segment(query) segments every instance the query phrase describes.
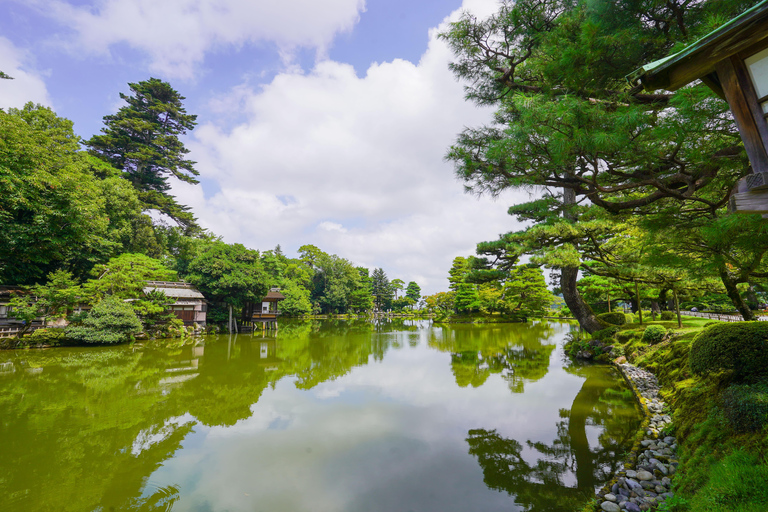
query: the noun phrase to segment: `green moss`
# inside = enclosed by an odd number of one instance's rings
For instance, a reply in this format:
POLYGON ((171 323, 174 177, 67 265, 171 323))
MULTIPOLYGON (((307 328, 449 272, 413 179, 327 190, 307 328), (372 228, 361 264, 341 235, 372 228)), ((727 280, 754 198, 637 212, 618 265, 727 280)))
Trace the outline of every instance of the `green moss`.
POLYGON ((610 313, 605 313, 598 315, 598 318, 604 322, 613 325, 622 325, 626 323, 626 318, 624 313, 620 312, 612 312, 610 313))
POLYGON ((748 453, 742 450, 737 450, 716 463, 709 472, 706 483, 701 490, 694 495, 690 503, 690 512, 724 512, 728 511, 751 512, 764 512, 768 503, 768 488, 765 484, 768 479, 768 464, 753 454, 748 453))

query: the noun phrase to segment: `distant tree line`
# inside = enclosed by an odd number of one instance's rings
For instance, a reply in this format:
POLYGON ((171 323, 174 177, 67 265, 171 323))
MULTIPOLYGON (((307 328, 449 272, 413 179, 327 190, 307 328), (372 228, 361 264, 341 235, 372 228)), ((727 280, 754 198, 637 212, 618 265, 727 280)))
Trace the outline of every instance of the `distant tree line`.
POLYGON ((96 304, 108 297, 133 300, 130 305, 146 322, 158 321, 163 297, 141 297, 144 280, 185 280, 197 286, 213 304, 208 318, 214 322, 223 321, 226 310, 260 300, 271 287, 279 287, 287 299, 280 306, 286 314, 355 313, 416 307, 420 298, 420 287, 412 281, 403 296, 403 280, 389 280, 384 270, 359 267, 339 256, 328 254, 311 244, 300 247, 298 258, 287 258, 279 247, 261 252, 238 244, 226 244, 212 232, 202 229, 187 206, 179 204, 170 191, 172 179, 196 185, 199 173, 179 137, 196 127, 196 116, 186 113, 182 96, 166 82, 154 78, 129 85, 130 94, 120 94, 126 104, 114 114, 105 116, 101 134, 84 141, 74 133, 72 122, 56 115, 50 108, 29 103, 20 109, 0 111, 0 284, 27 287, 29 293, 14 299, 15 314, 25 318, 51 318, 71 314, 76 303, 96 304))

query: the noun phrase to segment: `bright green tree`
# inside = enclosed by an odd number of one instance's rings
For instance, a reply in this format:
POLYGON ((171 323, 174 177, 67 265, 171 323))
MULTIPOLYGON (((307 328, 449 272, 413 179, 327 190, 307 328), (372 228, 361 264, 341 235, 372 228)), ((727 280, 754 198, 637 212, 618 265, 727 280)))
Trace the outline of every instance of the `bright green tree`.
POLYGON ((416 282, 412 281, 408 283, 406 290, 406 296, 416 302, 421 298, 421 290, 419 286, 416 282))
POLYGON ((394 296, 394 300, 398 298, 398 292, 400 292, 404 290, 404 286, 405 284, 403 280, 399 279, 394 279, 390 281, 390 286, 392 290, 394 296))
MULTIPOLYGON (((548 186, 544 199, 518 206, 513 214, 538 222, 547 221, 550 239, 558 228, 561 254, 549 250, 550 265, 561 269, 561 286, 568 306, 588 333, 603 328, 577 290, 582 238, 565 234, 581 221, 578 204, 586 200, 609 212, 646 212, 671 201, 705 212, 714 212, 724 205, 735 181, 750 171, 727 105, 703 86, 689 87, 675 94, 647 94, 626 84, 625 75, 642 65, 665 56, 673 45, 707 33, 712 25, 744 10, 751 2, 737 0, 713 2, 585 2, 520 0, 502 2, 498 12, 485 20, 466 13, 442 35, 457 56, 451 68, 466 84, 467 98, 479 104, 496 106, 494 121, 487 126, 465 129, 447 156, 472 192, 496 194, 510 187, 548 186)), ((529 234, 527 246, 543 247, 546 243, 529 234)), ((513 257, 526 250, 514 241, 509 241, 513 257)))
POLYGON ((146 209, 156 209, 172 218, 181 225, 189 227, 195 226, 195 220, 187 207, 178 204, 173 196, 169 194, 170 187, 169 178, 173 177, 187 183, 196 184, 199 173, 194 167, 195 162, 185 158, 189 152, 179 138, 195 127, 197 115, 188 115, 182 103, 185 98, 167 83, 155 78, 130 84, 131 95, 121 93, 120 97, 128 104, 119 109, 116 114, 105 116, 102 134, 93 136, 86 144, 92 153, 122 171, 124 176, 135 186, 146 209))
MULTIPOLYGON (((198 288, 208 300, 226 305, 230 316, 235 308, 239 312, 247 303, 261 300, 269 290, 269 277, 264 270, 258 251, 248 249, 241 244, 227 244, 219 240, 205 245, 190 263, 184 278, 198 288)), ((214 317, 214 321, 224 319, 214 317)))
POLYGON ((382 268, 378 268, 373 271, 371 279, 372 293, 375 305, 377 310, 382 311, 390 308, 393 297, 391 286, 386 274, 382 268))
POLYGON ((162 261, 140 254, 125 253, 111 259, 106 263, 95 266, 92 272, 93 277, 83 284, 85 294, 90 302, 100 301, 107 296, 113 295, 122 299, 135 299, 141 297, 147 281, 176 281, 177 273, 164 266, 162 261))
POLYGON ((127 182, 111 174, 115 171, 79 149, 79 138, 73 133, 71 121, 58 117, 51 109, 29 103, 22 109, 9 109, 8 113, 0 111, 0 209, 0 282, 11 284, 31 284, 42 281, 51 272, 58 269, 70 270, 76 277, 83 278, 95 263, 103 262, 122 249, 125 227, 139 211, 135 206, 135 194, 127 182))

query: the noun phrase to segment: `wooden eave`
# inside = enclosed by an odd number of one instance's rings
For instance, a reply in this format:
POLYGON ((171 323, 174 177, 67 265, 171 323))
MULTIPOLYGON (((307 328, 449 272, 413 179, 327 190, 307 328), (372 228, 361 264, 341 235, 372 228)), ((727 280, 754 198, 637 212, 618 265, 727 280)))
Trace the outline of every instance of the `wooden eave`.
POLYGON ((673 91, 697 79, 701 79, 722 96, 722 91, 715 70, 717 63, 761 42, 768 37, 768 0, 763 1, 677 53, 646 65, 627 75, 627 79, 634 84, 639 80, 645 89, 649 91, 661 89, 673 91))

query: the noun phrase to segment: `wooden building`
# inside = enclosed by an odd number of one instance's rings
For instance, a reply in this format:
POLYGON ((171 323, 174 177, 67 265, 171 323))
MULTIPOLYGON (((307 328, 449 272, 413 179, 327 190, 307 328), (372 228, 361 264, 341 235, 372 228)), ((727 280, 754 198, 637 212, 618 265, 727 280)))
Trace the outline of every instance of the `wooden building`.
POLYGON ((740 181, 731 199, 731 210, 737 213, 768 213, 768 106, 768 0, 764 0, 681 51, 637 69, 626 78, 633 84, 639 83, 648 91, 662 89, 674 91, 696 80, 700 80, 728 103, 734 117, 754 173, 740 181))
POLYGON ((277 318, 280 314, 279 309, 279 302, 287 298, 276 288, 271 288, 265 297, 258 303, 248 303, 244 309, 244 321, 251 322, 255 329, 256 324, 261 324, 262 329, 272 328, 277 330, 277 318))
POLYGON ((179 319, 183 321, 185 326, 190 326, 196 323, 201 327, 206 327, 207 302, 202 294, 193 285, 183 282, 147 281, 143 290, 145 294, 154 291, 161 291, 168 297, 176 301, 168 306, 179 319))

